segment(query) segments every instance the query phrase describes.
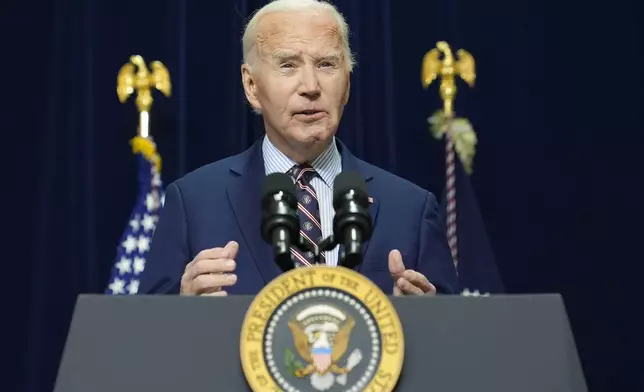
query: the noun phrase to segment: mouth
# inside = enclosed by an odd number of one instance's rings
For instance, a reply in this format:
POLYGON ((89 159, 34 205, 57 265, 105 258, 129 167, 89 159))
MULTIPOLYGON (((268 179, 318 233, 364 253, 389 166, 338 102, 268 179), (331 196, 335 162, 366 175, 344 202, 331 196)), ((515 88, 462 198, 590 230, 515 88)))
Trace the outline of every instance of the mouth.
POLYGON ((323 112, 319 110, 312 109, 310 110, 304 110, 295 112, 296 115, 314 115, 318 113, 323 113, 323 112))
POLYGON ((305 110, 294 112, 294 117, 295 117, 301 120, 308 121, 313 121, 318 120, 326 116, 326 112, 319 110, 312 109, 310 110, 305 110))

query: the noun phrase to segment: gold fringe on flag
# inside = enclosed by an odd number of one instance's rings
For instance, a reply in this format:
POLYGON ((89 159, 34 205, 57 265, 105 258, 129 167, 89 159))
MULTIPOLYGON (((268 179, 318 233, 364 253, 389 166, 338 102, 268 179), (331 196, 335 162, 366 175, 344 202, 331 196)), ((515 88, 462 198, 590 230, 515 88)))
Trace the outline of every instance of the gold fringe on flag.
POLYGON ((156 144, 149 139, 140 136, 136 136, 130 140, 130 145, 132 146, 132 150, 134 154, 141 153, 149 162, 153 163, 157 172, 161 172, 161 158, 156 149, 156 144))

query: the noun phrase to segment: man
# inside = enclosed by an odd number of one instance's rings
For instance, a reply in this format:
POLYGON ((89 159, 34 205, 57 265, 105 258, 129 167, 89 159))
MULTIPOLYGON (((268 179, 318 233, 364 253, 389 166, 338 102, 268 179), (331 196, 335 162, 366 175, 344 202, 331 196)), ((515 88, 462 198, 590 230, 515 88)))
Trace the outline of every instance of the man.
MULTIPOLYGON (((371 201, 370 210, 373 221, 373 235, 365 247, 364 262, 355 268, 388 293, 396 295, 428 295, 457 292, 457 279, 443 228, 439 222, 436 198, 425 190, 356 158, 335 136, 349 93, 353 61, 348 42, 348 28, 342 16, 329 4, 312 0, 277 0, 260 9, 249 22, 243 37, 244 63, 241 68, 242 80, 247 100, 255 111, 263 116, 266 135, 243 153, 205 166, 170 184, 166 191, 165 205, 154 235, 147 265, 141 280, 139 293, 179 293, 183 295, 204 295, 255 294, 281 272, 273 260, 270 245, 262 240, 260 230, 260 186, 265 175, 275 172, 287 173, 292 176, 298 190, 301 231, 312 243, 332 233, 332 187, 335 176, 342 170, 359 172, 365 179, 371 201)), ((306 254, 293 249, 294 263, 307 267, 312 261, 306 254)), ((323 262, 330 266, 338 264, 338 248, 324 253, 323 262)))

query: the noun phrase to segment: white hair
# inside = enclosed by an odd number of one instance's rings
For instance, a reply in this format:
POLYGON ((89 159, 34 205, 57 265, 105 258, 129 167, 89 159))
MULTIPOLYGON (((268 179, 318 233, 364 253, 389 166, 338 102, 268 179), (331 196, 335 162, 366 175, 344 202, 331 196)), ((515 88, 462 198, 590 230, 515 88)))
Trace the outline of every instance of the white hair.
POLYGON ((242 40, 243 46, 243 60, 251 69, 256 59, 257 53, 256 43, 258 22, 262 16, 271 12, 288 11, 322 11, 329 12, 336 22, 339 31, 346 62, 349 72, 351 72, 355 64, 354 56, 350 50, 349 37, 349 27, 342 14, 331 4, 325 1, 311 0, 274 0, 255 12, 245 28, 242 40))

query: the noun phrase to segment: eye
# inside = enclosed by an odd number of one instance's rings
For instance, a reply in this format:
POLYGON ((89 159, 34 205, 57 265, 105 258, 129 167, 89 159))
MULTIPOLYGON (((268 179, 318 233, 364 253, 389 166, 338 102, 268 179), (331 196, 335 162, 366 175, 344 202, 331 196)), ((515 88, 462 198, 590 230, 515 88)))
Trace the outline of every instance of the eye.
POLYGON ((294 64, 292 63, 284 63, 280 65, 280 68, 284 68, 286 69, 293 68, 294 66, 294 64))
POLYGON ((331 61, 325 61, 327 60, 320 62, 319 66, 324 68, 329 67, 334 67, 335 65, 335 63, 331 61))

